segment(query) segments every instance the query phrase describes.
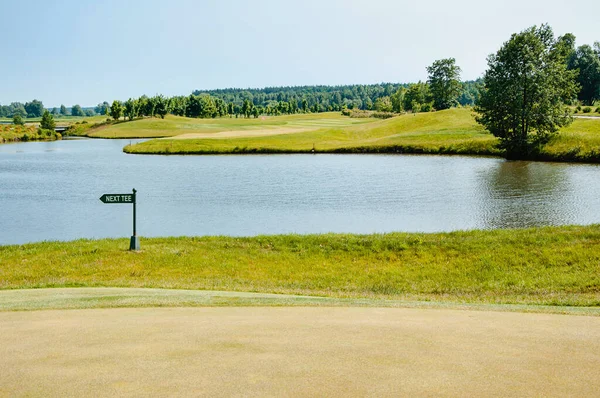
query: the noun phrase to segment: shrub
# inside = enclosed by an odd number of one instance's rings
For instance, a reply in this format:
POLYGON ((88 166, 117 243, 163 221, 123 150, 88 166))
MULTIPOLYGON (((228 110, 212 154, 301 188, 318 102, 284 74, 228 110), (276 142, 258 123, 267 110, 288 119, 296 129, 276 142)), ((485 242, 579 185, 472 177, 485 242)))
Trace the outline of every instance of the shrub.
POLYGON ((21 138, 22 141, 29 141, 30 138, 29 138, 28 134, 25 133, 21 138))
POLYGON ((412 101, 411 106, 411 108, 413 113, 417 113, 421 112, 421 108, 422 108, 421 104, 416 101, 412 101))
POLYGON ((592 109, 592 108, 588 106, 589 107, 584 107, 582 110, 583 113, 591 113, 592 109))
POLYGON ((582 109, 581 105, 578 105, 576 108, 576 110, 581 111, 582 109))
POLYGON ((596 113, 600 113, 600 106, 596 108, 595 111, 596 113))
POLYGON ((425 103, 421 105, 421 112, 429 112, 433 111, 433 103, 425 103))
POLYGON ((387 119, 395 116, 395 114, 391 112, 376 112, 372 114, 372 117, 383 119, 387 119))

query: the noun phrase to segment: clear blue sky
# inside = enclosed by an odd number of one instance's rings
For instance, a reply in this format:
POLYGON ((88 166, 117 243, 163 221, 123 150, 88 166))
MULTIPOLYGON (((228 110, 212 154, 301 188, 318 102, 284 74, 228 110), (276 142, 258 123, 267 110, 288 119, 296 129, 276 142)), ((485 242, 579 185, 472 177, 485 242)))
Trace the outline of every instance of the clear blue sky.
POLYGON ((428 1, 360 0, 247 1, 225 0, 122 0, 88 1, 76 0, 46 1, 3 1, 0 29, 3 56, 0 65, 0 104, 39 99, 48 107, 78 104, 91 107, 99 102, 160 93, 167 95, 189 94, 194 89, 322 84, 326 85, 389 82, 411 82, 426 79, 425 67, 440 58, 454 57, 463 70, 462 79, 475 79, 485 71, 487 55, 495 51, 515 32, 546 22, 552 26, 557 36, 569 32, 576 35, 578 45, 600 41, 600 0, 554 1, 507 0, 490 2, 479 0, 428 1))

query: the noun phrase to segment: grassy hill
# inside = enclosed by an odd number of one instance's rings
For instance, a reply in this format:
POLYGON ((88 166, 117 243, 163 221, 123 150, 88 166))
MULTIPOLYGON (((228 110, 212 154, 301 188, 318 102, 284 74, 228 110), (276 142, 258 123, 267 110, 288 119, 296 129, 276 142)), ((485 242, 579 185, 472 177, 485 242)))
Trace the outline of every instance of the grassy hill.
MULTIPOLYGON (((197 119, 173 116, 168 116, 164 119, 149 118, 92 127, 87 124, 79 134, 99 138, 160 138, 125 147, 124 152, 139 154, 193 154, 270 153, 411 153, 482 155, 501 156, 502 152, 496 146, 498 141, 475 122, 473 111, 467 107, 429 113, 407 114, 384 120, 369 118, 352 118, 333 113, 305 114, 245 119, 239 118, 197 119)), ((600 119, 576 118, 571 125, 563 129, 559 135, 532 158, 539 160, 587 162, 600 162, 600 119)))
POLYGON ((227 131, 248 132, 263 130, 291 129, 307 131, 322 128, 339 128, 372 122, 373 119, 354 119, 342 116, 338 113, 319 113, 317 114, 303 114, 272 117, 247 118, 230 118, 202 119, 181 117, 169 115, 164 119, 154 118, 139 119, 132 121, 103 126, 89 131, 88 136, 96 138, 149 138, 199 134, 209 134, 227 131))
MULTIPOLYGON (((316 115, 303 115, 246 120, 242 119, 225 126, 217 121, 210 124, 195 125, 197 133, 204 133, 202 137, 198 138, 181 130, 166 130, 179 136, 172 139, 154 140, 137 145, 126 147, 125 151, 131 153, 166 153, 189 154, 274 152, 312 152, 313 148, 317 152, 393 152, 460 153, 496 154, 500 153, 493 147, 495 140, 474 122, 471 111, 466 109, 453 109, 441 112, 404 115, 385 120, 371 119, 355 119, 342 116, 336 113, 328 113, 316 115), (211 133, 228 131, 239 134, 223 136, 211 133), (251 130, 263 130, 268 134, 256 136, 251 130), (298 131, 286 132, 283 128, 298 128, 298 131)), ((162 123, 166 126, 175 124, 171 120, 162 123)))

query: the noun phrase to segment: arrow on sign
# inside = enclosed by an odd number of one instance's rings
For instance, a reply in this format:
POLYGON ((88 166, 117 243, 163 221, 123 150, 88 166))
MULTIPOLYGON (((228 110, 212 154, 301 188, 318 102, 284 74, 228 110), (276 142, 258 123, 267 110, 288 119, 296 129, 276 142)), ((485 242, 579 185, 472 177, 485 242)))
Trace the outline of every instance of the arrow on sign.
POLYGON ((104 194, 99 198, 103 203, 108 204, 133 204, 135 203, 134 194, 104 194))

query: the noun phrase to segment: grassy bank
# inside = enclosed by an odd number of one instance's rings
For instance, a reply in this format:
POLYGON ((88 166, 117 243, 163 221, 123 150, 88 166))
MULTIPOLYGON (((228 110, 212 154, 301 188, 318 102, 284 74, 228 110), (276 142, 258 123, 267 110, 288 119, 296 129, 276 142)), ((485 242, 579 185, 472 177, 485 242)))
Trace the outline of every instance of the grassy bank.
POLYGON ((260 236, 248 238, 216 237, 142 239, 142 252, 127 252, 127 240, 83 240, 71 242, 48 242, 15 246, 0 246, 0 289, 59 287, 142 287, 180 289, 196 289, 325 296, 335 298, 385 299, 490 304, 554 305, 565 306, 600 306, 600 225, 516 230, 477 231, 431 234, 345 235, 341 234, 260 236))
POLYGON ((32 141, 47 141, 60 139, 62 138, 61 134, 50 130, 41 130, 34 126, 28 125, 21 126, 19 125, 0 125, 0 143, 9 142, 32 141))
MULTIPOLYGON (((124 152, 139 154, 193 154, 266 153, 407 153, 485 155, 499 156, 503 154, 496 146, 498 141, 475 122, 472 111, 468 109, 453 109, 444 111, 412 115, 408 114, 384 120, 360 119, 362 123, 357 125, 316 127, 308 131, 258 136, 224 136, 205 134, 200 138, 196 138, 192 135, 181 135, 168 139, 153 140, 125 147, 124 152)), ((539 153, 531 157, 536 160, 566 161, 575 162, 600 162, 600 119, 575 119, 572 125, 563 129, 560 134, 539 153)), ((131 124, 128 128, 135 129, 135 125, 131 124)), ((289 116, 288 121, 293 120, 294 116, 289 116)))

